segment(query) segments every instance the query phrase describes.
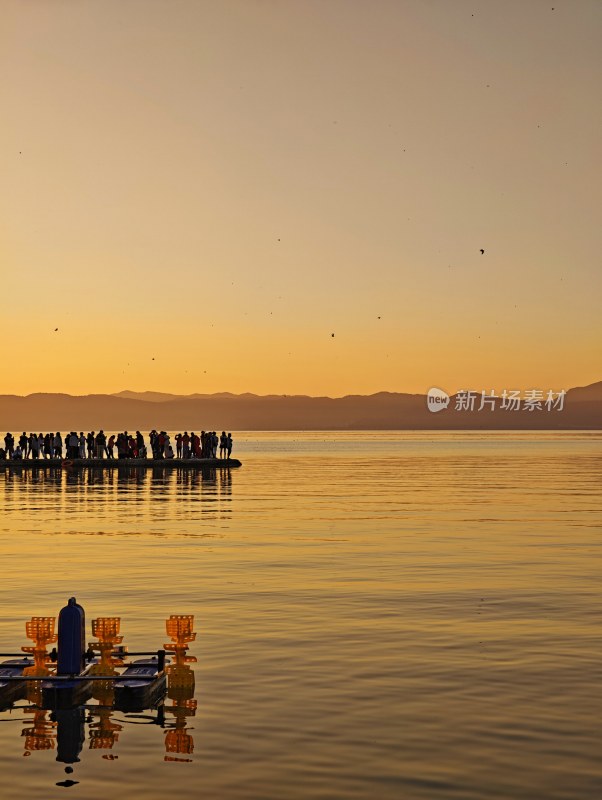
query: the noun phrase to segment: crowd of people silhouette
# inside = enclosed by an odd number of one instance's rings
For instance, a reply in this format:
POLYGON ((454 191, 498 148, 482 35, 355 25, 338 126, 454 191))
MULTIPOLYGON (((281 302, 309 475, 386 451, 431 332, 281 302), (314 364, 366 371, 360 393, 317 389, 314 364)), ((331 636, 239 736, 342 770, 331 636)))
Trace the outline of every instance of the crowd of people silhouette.
POLYGON ((101 429, 97 434, 93 430, 87 434, 71 431, 63 436, 60 432, 41 434, 23 432, 17 439, 10 431, 4 436, 4 447, 0 447, 0 460, 50 459, 54 458, 74 460, 79 459, 141 459, 152 458, 157 460, 172 459, 229 459, 232 451, 232 434, 224 431, 218 436, 216 431, 186 432, 174 435, 175 453, 170 435, 166 431, 153 429, 148 436, 149 448, 141 431, 131 434, 126 431, 108 435, 101 429))

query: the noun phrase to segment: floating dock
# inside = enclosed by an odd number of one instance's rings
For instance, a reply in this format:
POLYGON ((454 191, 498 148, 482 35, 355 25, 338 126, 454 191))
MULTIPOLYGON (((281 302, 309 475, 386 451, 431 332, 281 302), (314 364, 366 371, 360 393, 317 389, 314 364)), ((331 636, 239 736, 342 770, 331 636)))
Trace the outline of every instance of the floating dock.
POLYGON ((194 458, 186 459, 135 459, 131 458, 123 459, 60 459, 56 458, 46 459, 35 459, 0 460, 0 469, 43 469, 47 468, 66 469, 92 468, 101 470, 127 468, 149 468, 198 470, 207 469, 225 469, 242 467, 242 463, 236 459, 198 459, 194 458))
MULTIPOLYGON (((34 644, 21 647, 21 653, 0 653, 0 658, 11 659, 0 663, 0 711, 21 711, 14 720, 22 719, 26 726, 21 731, 25 756, 31 756, 33 751, 56 749, 56 761, 66 764, 65 772, 73 773, 73 764, 79 763, 85 739, 85 722, 89 725, 89 749, 111 749, 119 737, 124 721, 140 721, 127 716, 153 710, 156 714, 143 714, 144 722, 160 726, 164 733, 165 761, 190 762, 194 744, 188 721, 196 713, 195 676, 190 664, 198 660, 187 653, 196 636, 193 615, 172 614, 165 622, 165 630, 170 640, 154 651, 129 652, 122 642, 119 617, 99 617, 91 621, 94 640, 86 645, 85 611, 73 596, 58 615, 58 633, 55 633, 56 617, 33 617, 25 625, 27 638, 34 644), (112 718, 113 711, 125 713, 125 720, 112 718), (147 656, 143 659, 131 660, 133 656, 147 656), (50 653, 47 649, 48 645, 55 645, 50 653)), ((78 782, 68 779, 57 786, 71 786, 78 782)))
POLYGON ((103 702, 123 708, 147 708, 159 701, 168 689, 185 690, 186 699, 192 699, 194 692, 194 676, 187 663, 196 661, 196 657, 187 655, 187 650, 196 637, 192 615, 171 615, 166 622, 166 631, 171 640, 156 651, 131 653, 123 646, 119 617, 100 617, 92 620, 92 632, 97 641, 90 642, 87 649, 85 639, 85 612, 73 596, 59 614, 58 634, 54 634, 56 617, 33 617, 26 625, 26 634, 35 644, 20 648, 25 655, 3 653, 11 660, 0 662, 0 709, 8 708, 17 700, 25 698, 46 709, 64 709, 78 706, 100 693, 103 702), (128 660, 132 655, 146 655, 145 659, 128 660), (50 654, 47 650, 48 644, 58 644, 50 654))
POLYGON ((0 710, 9 706, 11 702, 24 696, 25 692, 26 684, 25 680, 19 682, 18 678, 23 677, 26 669, 34 664, 32 658, 25 656, 0 663, 0 710))

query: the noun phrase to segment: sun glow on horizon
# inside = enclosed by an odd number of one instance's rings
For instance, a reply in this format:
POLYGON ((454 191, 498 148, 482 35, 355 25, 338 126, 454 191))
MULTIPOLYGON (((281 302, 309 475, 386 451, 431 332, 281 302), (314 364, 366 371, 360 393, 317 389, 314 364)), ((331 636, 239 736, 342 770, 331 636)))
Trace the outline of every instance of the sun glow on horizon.
POLYGON ((601 5, 592 1, 550 12, 542 4, 516 5, 485 3, 474 16, 468 4, 311 3, 182 2, 177 15, 155 0, 80 5, 28 4, 7 0, 3 36, 4 125, 0 131, 4 225, 1 257, 5 330, 2 393, 62 392, 79 394, 156 390, 179 394, 219 392, 342 396, 386 391, 424 393, 431 386, 493 388, 567 388, 599 381, 602 355, 600 232, 593 210, 601 201, 594 163, 598 157, 601 5))

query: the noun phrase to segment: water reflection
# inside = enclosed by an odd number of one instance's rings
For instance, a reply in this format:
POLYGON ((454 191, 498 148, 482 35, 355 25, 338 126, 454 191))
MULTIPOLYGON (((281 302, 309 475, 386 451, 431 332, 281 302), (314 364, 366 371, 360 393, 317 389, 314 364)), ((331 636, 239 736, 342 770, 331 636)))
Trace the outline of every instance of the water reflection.
POLYGON ((164 521, 172 521, 180 516, 193 521, 197 515, 205 520, 230 520, 232 513, 233 489, 233 470, 227 468, 177 469, 158 465, 150 468, 124 466, 117 469, 100 469, 89 467, 73 470, 51 468, 30 470, 17 467, 0 472, 0 480, 4 510, 20 515, 25 512, 35 527, 48 531, 46 512, 56 520, 56 532, 110 534, 126 532, 166 533, 165 529, 153 531, 153 527, 164 521), (89 530, 92 510, 97 512, 101 503, 106 517, 106 528, 89 530), (133 513, 137 514, 139 526, 134 530, 124 523, 133 513), (77 530, 70 530, 77 523, 77 530))
POLYGON ((50 710, 32 706, 23 710, 25 714, 31 715, 21 732, 21 736, 25 738, 23 756, 31 756, 33 751, 55 749, 56 745, 56 731, 57 723, 49 718, 50 710))
POLYGON ((24 468, 19 465, 12 465, 2 472, 6 486, 23 484, 88 485, 111 485, 116 482, 122 485, 136 484, 143 485, 149 480, 154 483, 169 483, 173 481, 178 486, 197 486, 205 482, 215 482, 219 479, 231 484, 233 470, 229 466, 218 467, 205 466, 193 469, 173 467, 167 468, 160 464, 150 467, 128 466, 127 463, 111 469, 89 466, 67 469, 51 466, 45 467, 42 461, 39 469, 24 468))
MULTIPOLYGON (((120 732, 124 726, 112 720, 111 716, 113 712, 111 705, 107 706, 101 705, 102 697, 99 701, 99 706, 97 710, 90 709, 90 713, 88 719, 89 724, 90 749, 112 749, 114 744, 118 741, 120 732)), ((110 689, 110 694, 113 694, 112 689, 110 689)))
MULTIPOLYGON (((160 698, 150 706, 131 711, 118 708, 114 705, 112 685, 99 682, 92 696, 96 701, 69 708, 54 708, 42 705, 41 692, 28 689, 26 698, 15 699, 0 712, 0 722, 21 722, 20 736, 24 739, 22 756, 31 757, 42 751, 56 750, 56 762, 64 764, 68 775, 74 774, 75 765, 85 758, 86 750, 103 751, 102 758, 115 761, 119 756, 112 752, 122 737, 135 737, 140 725, 154 726, 162 732, 157 737, 153 757, 171 762, 191 763, 194 743, 190 721, 196 715, 197 702, 194 698, 195 683, 193 671, 180 654, 175 654, 173 663, 168 669, 168 684, 160 698), (23 717, 15 716, 21 710, 23 717)), ((60 786, 72 786, 76 781, 72 778, 56 783, 60 786)), ((153 754, 144 749, 145 760, 153 754)))

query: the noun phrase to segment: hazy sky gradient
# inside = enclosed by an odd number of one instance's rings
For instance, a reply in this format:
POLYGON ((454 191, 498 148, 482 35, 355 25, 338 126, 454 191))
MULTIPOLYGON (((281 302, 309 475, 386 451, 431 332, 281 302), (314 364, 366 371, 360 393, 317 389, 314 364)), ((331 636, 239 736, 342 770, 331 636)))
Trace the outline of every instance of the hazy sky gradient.
POLYGON ((0 129, 0 247, 4 328, 2 392, 65 391, 76 393, 150 389, 179 392, 243 391, 340 395, 354 392, 423 391, 434 384, 447 388, 565 388, 602 379, 600 188, 602 5, 598 0, 370 0, 168 0, 3 0, 0 51, 2 122, 0 129))

